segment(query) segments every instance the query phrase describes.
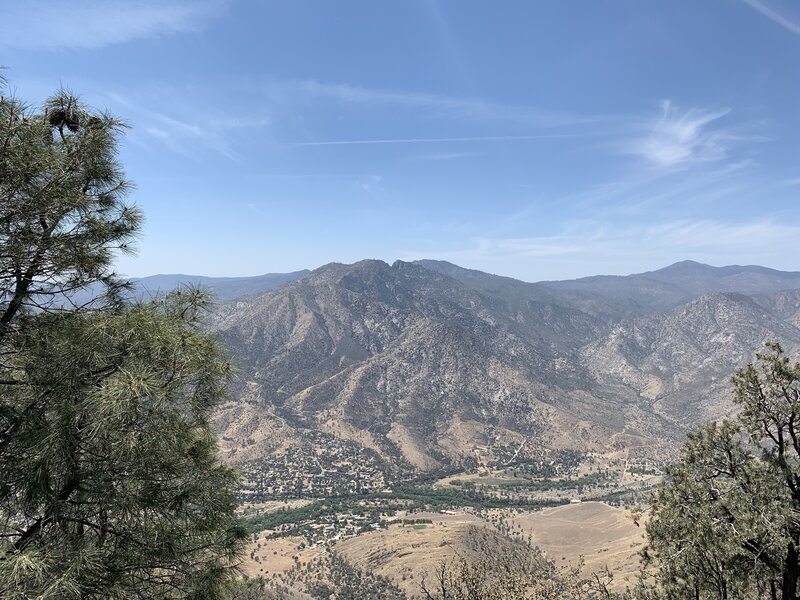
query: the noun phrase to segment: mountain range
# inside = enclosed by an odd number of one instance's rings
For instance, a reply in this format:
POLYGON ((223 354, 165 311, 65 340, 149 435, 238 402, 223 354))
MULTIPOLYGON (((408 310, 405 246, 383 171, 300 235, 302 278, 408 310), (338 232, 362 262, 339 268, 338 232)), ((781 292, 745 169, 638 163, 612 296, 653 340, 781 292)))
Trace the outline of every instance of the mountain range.
POLYGON ((274 289, 292 281, 308 273, 308 269, 289 273, 272 273, 250 277, 212 277, 180 274, 156 275, 129 280, 133 287, 133 294, 141 296, 154 296, 182 286, 195 286, 204 288, 210 291, 217 302, 225 302, 244 296, 260 293, 274 289))
POLYGON ((332 263, 309 272, 287 274, 279 286, 268 289, 280 276, 221 282, 224 297, 209 326, 230 352, 241 370, 231 399, 217 417, 228 455, 235 461, 257 461, 322 438, 369 449, 394 470, 427 473, 501 459, 511 451, 533 454, 554 449, 601 452, 622 448, 657 454, 675 446, 689 428, 732 412, 729 378, 770 340, 781 342, 790 353, 800 349, 800 272, 783 272, 755 266, 712 267, 688 260, 648 273, 529 283, 467 269, 441 261, 394 262, 367 260, 348 265, 332 263))

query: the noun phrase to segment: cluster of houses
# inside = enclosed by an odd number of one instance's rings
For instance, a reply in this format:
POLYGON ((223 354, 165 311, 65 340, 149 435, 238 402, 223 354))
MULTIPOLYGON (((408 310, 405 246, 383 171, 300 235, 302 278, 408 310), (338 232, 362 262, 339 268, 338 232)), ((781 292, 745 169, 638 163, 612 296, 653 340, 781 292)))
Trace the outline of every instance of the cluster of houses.
POLYGON ((318 443, 314 440, 302 445, 289 447, 283 452, 249 465, 245 470, 241 492, 245 501, 251 502, 275 499, 321 497, 330 497, 355 494, 356 495, 385 490, 392 485, 392 477, 385 464, 376 453, 349 442, 327 437, 318 443))

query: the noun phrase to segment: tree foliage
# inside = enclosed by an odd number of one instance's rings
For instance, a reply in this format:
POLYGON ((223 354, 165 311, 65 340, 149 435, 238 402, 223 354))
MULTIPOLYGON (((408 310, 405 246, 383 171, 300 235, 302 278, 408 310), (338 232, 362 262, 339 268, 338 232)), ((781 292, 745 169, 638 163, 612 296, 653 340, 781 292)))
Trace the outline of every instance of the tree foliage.
POLYGON ((733 378, 735 398, 741 410, 735 418, 709 425, 690 436, 682 451, 680 464, 668 470, 667 482, 654 494, 651 518, 647 527, 650 541, 645 557, 658 567, 658 580, 667 598, 767 598, 796 599, 800 566, 800 364, 792 365, 779 344, 768 344, 768 352, 758 355, 758 362, 739 370, 733 378))
POLYGON ((115 250, 125 249, 138 230, 139 212, 123 201, 128 185, 115 158, 121 124, 110 116, 94 114, 68 93, 60 92, 34 113, 13 99, 0 98, 0 326, 0 595, 4 598, 220 598, 246 535, 234 517, 236 474, 218 461, 215 435, 209 423, 210 412, 224 395, 231 368, 213 340, 198 327, 208 301, 198 290, 183 290, 156 302, 133 306, 111 301, 119 287, 110 268, 115 250), (109 292, 99 303, 77 307, 69 300, 78 289, 100 284, 109 292))
POLYGON ((119 285, 111 268, 114 251, 128 251, 141 223, 141 212, 124 201, 130 187, 116 158, 118 139, 125 125, 108 114, 92 112, 68 92, 61 90, 46 101, 41 111, 34 111, 13 97, 0 96, 0 328, 0 335, 13 324, 21 313, 41 311, 64 305, 75 292, 90 284, 104 284, 113 295, 119 285))

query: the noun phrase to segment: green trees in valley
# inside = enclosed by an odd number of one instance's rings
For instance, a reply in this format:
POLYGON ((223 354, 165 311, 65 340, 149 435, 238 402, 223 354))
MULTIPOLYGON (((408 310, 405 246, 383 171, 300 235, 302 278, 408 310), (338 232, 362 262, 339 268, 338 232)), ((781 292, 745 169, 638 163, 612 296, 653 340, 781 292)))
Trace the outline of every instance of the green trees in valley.
POLYGON ((236 474, 217 459, 216 439, 209 422, 210 410, 223 398, 231 368, 213 340, 197 327, 208 302, 202 294, 190 289, 150 303, 127 306, 119 299, 122 286, 111 269, 115 252, 127 252, 141 225, 140 211, 124 202, 129 186, 115 157, 123 125, 111 116, 91 111, 71 94, 60 91, 33 111, 11 96, 0 96, 0 595, 4 598, 219 598, 241 551, 245 534, 234 515, 236 474), (90 302, 78 300, 87 288, 94 291, 90 302))

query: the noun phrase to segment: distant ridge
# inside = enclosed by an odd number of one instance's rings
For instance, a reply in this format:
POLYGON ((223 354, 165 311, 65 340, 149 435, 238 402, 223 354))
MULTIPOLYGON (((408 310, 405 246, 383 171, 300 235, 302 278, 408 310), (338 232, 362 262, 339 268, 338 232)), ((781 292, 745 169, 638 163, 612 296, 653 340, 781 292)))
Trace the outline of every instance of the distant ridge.
MULTIPOLYGON (((783 271, 755 265, 733 265, 717 267, 691 260, 683 260, 660 269, 627 275, 597 275, 573 279, 529 282, 466 268, 443 260, 421 259, 408 263, 398 260, 394 264, 413 264, 455 279, 476 290, 503 294, 514 290, 538 296, 543 301, 565 301, 565 294, 589 311, 614 312, 621 314, 647 314, 674 307, 702 294, 716 292, 767 293, 800 288, 800 271, 783 271)), ((287 273, 275 273, 246 277, 216 277, 180 274, 162 274, 130 279, 137 292, 149 294, 165 292, 187 284, 199 285, 212 291, 221 303, 244 296, 266 292, 291 282, 313 272, 305 269, 287 273)), ((377 259, 366 259, 352 264, 332 263, 318 267, 314 272, 330 268, 346 268, 358 265, 390 265, 377 259)))
POLYGON ((800 272, 786 272, 759 266, 730 266, 716 267, 690 260, 681 261, 657 270, 623 276, 599 275, 570 280, 557 280, 528 283, 461 267, 445 261, 419 260, 416 264, 454 278, 469 286, 483 291, 516 289, 537 290, 539 295, 553 300, 559 296, 561 302, 569 302, 593 314, 606 314, 614 317, 650 314, 670 309, 687 302, 703 294, 716 292, 767 293, 800 288, 800 272))
POLYGON ((307 274, 309 270, 303 270, 287 273, 271 273, 257 276, 245 277, 214 277, 178 274, 160 274, 130 280, 137 294, 156 295, 170 291, 184 285, 197 285, 207 289, 213 293, 217 301, 224 302, 241 297, 273 290, 281 286, 307 274))
MULTIPOLYGON (((126 279, 132 286, 126 298, 130 301, 147 301, 158 297, 182 286, 194 286, 201 287, 211 293, 215 302, 222 303, 251 295, 270 291, 308 274, 308 269, 289 273, 273 273, 250 277, 214 277, 179 274, 161 274, 138 278, 126 279)), ((91 306, 92 301, 102 295, 104 288, 99 284, 94 284, 71 294, 67 304, 91 306)))
POLYGON ((678 306, 703 294, 716 292, 767 293, 800 288, 800 272, 780 271, 759 266, 742 266, 736 265, 716 267, 690 260, 684 260, 657 270, 625 276, 607 276, 601 275, 571 280, 540 282, 545 286, 555 290, 581 292, 601 297, 625 310, 629 314, 651 314, 678 306))

